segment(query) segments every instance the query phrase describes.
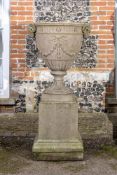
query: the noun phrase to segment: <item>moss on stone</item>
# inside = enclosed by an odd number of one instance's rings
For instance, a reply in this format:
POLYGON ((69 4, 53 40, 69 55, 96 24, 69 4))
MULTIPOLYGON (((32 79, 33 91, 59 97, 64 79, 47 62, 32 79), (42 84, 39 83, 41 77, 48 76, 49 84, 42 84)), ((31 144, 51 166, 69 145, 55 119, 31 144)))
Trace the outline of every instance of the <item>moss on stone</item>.
POLYGON ((95 156, 100 156, 103 155, 101 156, 105 155, 115 159, 117 159, 117 146, 115 145, 104 146, 106 145, 102 146, 100 150, 97 150, 93 152, 95 156))
POLYGON ((115 145, 111 145, 113 146, 105 146, 103 147, 103 151, 109 155, 110 156, 116 159, 117 159, 117 146, 115 145))

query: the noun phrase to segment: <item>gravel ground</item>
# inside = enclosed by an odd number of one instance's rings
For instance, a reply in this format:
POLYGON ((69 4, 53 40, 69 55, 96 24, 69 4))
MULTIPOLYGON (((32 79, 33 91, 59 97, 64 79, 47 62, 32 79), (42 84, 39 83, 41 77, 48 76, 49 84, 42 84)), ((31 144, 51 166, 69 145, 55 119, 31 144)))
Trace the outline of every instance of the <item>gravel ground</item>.
MULTIPOLYGON (((117 175, 117 152, 113 152, 111 150, 91 151, 91 150, 86 152, 85 155, 84 161, 67 161, 61 162, 37 161, 33 161, 31 151, 21 147, 22 148, 16 147, 18 148, 1 148, 0 151, 0 175, 6 175, 10 174, 19 175, 78 175, 117 175)), ((117 151, 117 147, 116 150, 117 151)))

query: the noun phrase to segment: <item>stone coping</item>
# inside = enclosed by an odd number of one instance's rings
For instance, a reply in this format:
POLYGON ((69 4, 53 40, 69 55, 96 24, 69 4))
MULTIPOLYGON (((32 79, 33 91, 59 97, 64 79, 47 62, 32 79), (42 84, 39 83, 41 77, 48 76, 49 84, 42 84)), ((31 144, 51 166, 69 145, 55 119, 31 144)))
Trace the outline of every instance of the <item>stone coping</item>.
MULTIPOLYGON (((79 130, 82 137, 83 141, 86 146, 86 147, 93 148, 100 146, 103 144, 111 144, 113 141, 113 131, 115 136, 116 136, 116 127, 117 123, 116 121, 116 117, 110 116, 110 114, 98 113, 79 113, 79 130), (113 124, 114 126, 114 132, 113 129, 113 124)), ((20 138, 19 140, 20 137, 23 142, 25 138, 34 138, 37 132, 38 128, 38 113, 0 113, 0 142, 10 142, 8 143, 12 144, 12 139, 20 141, 20 138)))
POLYGON ((13 98, 3 98, 5 99, 1 98, 0 101, 0 106, 4 105, 11 106, 15 105, 15 99, 13 98))
MULTIPOLYGON (((69 68, 71 69, 67 70, 67 72, 104 72, 105 70, 105 74, 107 72, 113 71, 111 70, 107 69, 109 70, 102 68, 104 69, 95 68, 89 69, 91 68, 69 68)), ((49 68, 45 67, 38 67, 40 68, 36 67, 32 67, 34 68, 31 68, 31 70, 36 71, 50 71, 49 68)))
POLYGON ((117 103, 117 98, 111 97, 113 98, 108 98, 107 100, 108 104, 116 105, 117 103))

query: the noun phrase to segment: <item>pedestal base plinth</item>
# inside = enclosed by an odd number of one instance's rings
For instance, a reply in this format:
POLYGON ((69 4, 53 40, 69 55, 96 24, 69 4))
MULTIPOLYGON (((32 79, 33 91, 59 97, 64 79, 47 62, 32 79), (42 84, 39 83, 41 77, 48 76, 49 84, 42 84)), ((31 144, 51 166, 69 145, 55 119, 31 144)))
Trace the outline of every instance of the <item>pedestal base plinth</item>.
POLYGON ((83 158, 83 144, 78 129, 78 107, 75 98, 67 98, 71 96, 69 95, 62 95, 61 99, 61 95, 54 95, 54 98, 52 98, 52 95, 48 95, 44 94, 43 93, 41 102, 39 105, 39 126, 38 135, 34 143, 33 148, 33 152, 35 156, 36 160, 82 160, 83 158), (50 99, 55 99, 51 101, 50 99))
POLYGON ((49 160, 53 161, 70 160, 83 160, 83 156, 84 154, 82 141, 79 136, 79 140, 72 141, 74 140, 69 141, 57 140, 56 141, 52 140, 47 140, 49 141, 40 140, 36 139, 33 146, 33 153, 36 160, 49 160))

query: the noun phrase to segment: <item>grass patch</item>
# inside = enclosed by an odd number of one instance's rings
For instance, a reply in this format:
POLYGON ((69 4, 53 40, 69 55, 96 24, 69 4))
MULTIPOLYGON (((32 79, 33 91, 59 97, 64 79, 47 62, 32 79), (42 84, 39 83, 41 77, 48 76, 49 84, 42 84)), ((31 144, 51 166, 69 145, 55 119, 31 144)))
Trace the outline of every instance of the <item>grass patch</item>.
POLYGON ((113 158, 117 159, 117 146, 115 145, 111 145, 113 146, 104 146, 99 150, 94 151, 93 154, 96 156, 105 156, 103 155, 108 156, 109 156, 113 158))
POLYGON ((117 159, 117 146, 115 145, 111 146, 104 146, 102 150, 104 151, 102 152, 104 152, 108 155, 116 159, 117 159))

